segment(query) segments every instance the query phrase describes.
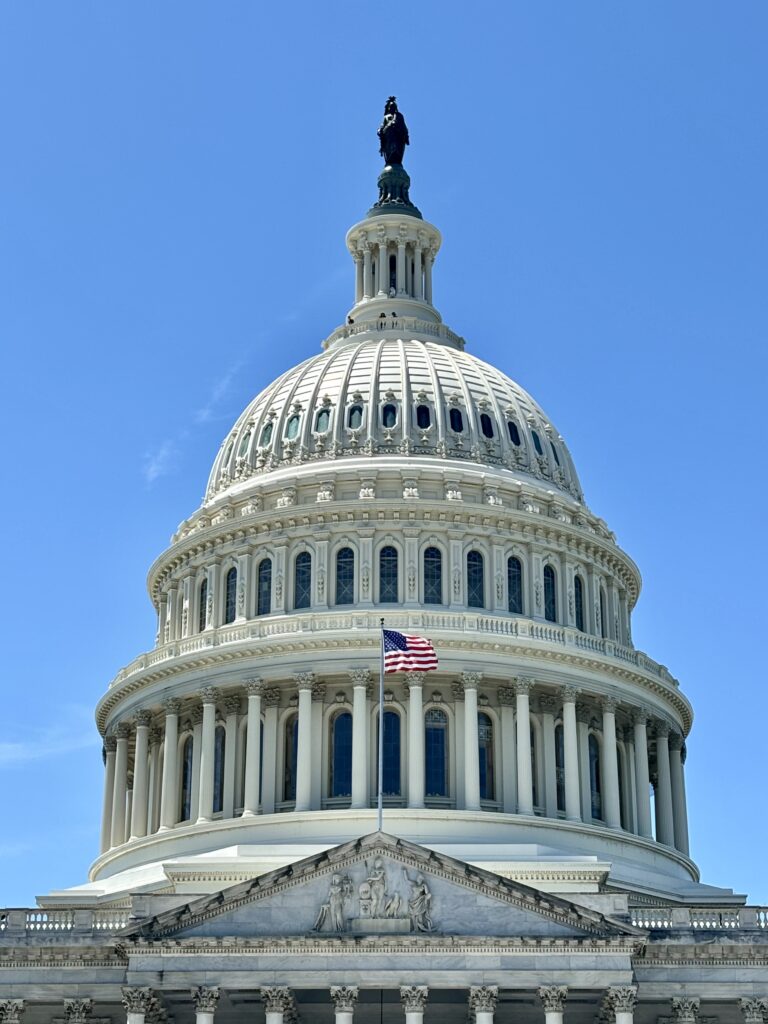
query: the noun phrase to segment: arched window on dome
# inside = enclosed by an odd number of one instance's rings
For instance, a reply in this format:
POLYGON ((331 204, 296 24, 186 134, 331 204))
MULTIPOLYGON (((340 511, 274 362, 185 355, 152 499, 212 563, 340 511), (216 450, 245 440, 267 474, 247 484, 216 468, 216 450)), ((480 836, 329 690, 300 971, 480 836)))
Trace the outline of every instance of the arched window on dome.
POLYGON ((379 555, 379 603, 398 603, 398 553, 395 547, 387 545, 381 549, 379 555))
POLYGON ((224 620, 225 624, 229 624, 235 621, 236 616, 237 594, 237 569, 233 567, 226 573, 225 584, 225 613, 224 620))
POLYGON ((462 412, 456 408, 450 408, 449 421, 451 429, 456 433, 462 433, 464 430, 464 425, 462 412))
POLYGON ((347 424, 350 429, 358 429, 362 426, 363 416, 363 409, 361 405, 355 404, 350 407, 348 411, 347 424))
POLYGON ((480 421, 482 433, 486 438, 491 439, 494 437, 494 429, 491 417, 486 413, 482 413, 480 417, 480 421))
MULTIPOLYGON (((386 797, 398 797, 402 795, 401 776, 401 721, 400 716, 396 711, 384 710, 383 778, 382 794, 386 797)), ((376 764, 376 780, 378 786, 378 758, 376 764)), ((378 714, 377 716, 377 744, 378 742, 378 714)))
POLYGON ((603 815, 602 811, 601 762, 599 742, 594 734, 590 734, 588 742, 589 768, 591 803, 591 814, 593 819, 602 820, 603 815))
POLYGON ((479 712, 478 718, 479 765, 480 777, 480 799, 491 801, 495 799, 494 745, 493 724, 491 717, 486 712, 479 712))
POLYGON ((446 714, 441 708, 429 708, 425 716, 425 796, 430 797, 448 797, 448 723, 446 714))
POLYGON ((317 413, 315 424, 315 429, 316 433, 324 433, 328 431, 330 423, 330 409, 324 408, 317 413))
POLYGON ((297 767, 298 737, 298 715, 294 714, 287 719, 284 730, 283 800, 288 801, 295 801, 296 797, 297 767))
POLYGON ((576 628, 583 632, 585 628, 584 601, 584 586, 581 576, 577 573, 574 577, 574 607, 576 628))
POLYGON ((272 559, 267 557, 261 560, 258 567, 257 576, 257 615, 267 615, 271 613, 272 573, 272 559))
POLYGON ((205 629, 206 624, 207 610, 208 584, 207 577, 200 582, 198 597, 198 631, 201 632, 205 629))
POLYGON ((473 550, 468 552, 466 560, 467 572, 467 606, 481 608, 485 607, 484 588, 484 561, 483 556, 479 551, 473 550))
POLYGON ((544 611, 546 620, 552 622, 557 622, 557 596, 556 591, 557 587, 555 570, 551 565, 547 564, 544 568, 543 574, 544 586, 544 611))
POLYGON ((606 639, 608 635, 608 626, 606 608, 607 602, 604 588, 600 585, 599 592, 599 602, 600 618, 601 636, 606 639))
POLYGON ((442 552, 437 547, 427 547, 424 552, 423 560, 424 568, 424 604, 443 604, 442 571, 442 552))
POLYGON ((331 797, 347 797, 351 795, 352 773, 352 715, 347 711, 342 711, 335 715, 331 722, 330 765, 330 778, 329 793, 331 797))
POLYGON ((397 422, 397 408, 394 404, 388 403, 383 406, 382 411, 382 425, 384 428, 391 429, 395 427, 397 422))
POLYGON ((565 770, 564 747, 564 730, 562 724, 557 724, 555 728, 555 766, 556 788, 556 804, 558 812, 565 812, 565 770))
POLYGON ((294 609, 310 608, 311 602, 311 554, 307 551, 299 553, 296 557, 294 567, 294 609))
POLYGON ((534 429, 531 432, 535 450, 538 455, 543 456, 544 452, 542 446, 541 441, 538 434, 534 429))
POLYGON ((240 444, 238 448, 238 457, 244 457, 247 453, 250 441, 251 436, 251 432, 249 429, 243 436, 241 440, 240 444))
POLYGON ((180 822, 190 821, 191 815, 193 762, 193 739, 191 735, 183 741, 181 760, 181 773, 179 819, 180 822))
POLYGON ((508 611, 513 614, 523 614, 523 596, 522 563, 517 557, 511 556, 507 561, 508 611))
POLYGON ((226 734, 224 725, 218 725, 215 730, 214 765, 213 808, 213 813, 219 813, 223 812, 224 794, 224 777, 226 734))
POLYGON ((261 433, 260 442, 260 447, 267 447, 271 442, 273 431, 273 421, 269 420, 264 426, 261 433))
POLYGON ((336 553, 335 605, 354 604, 354 551, 348 547, 343 547, 336 553))
POLYGON ((298 413, 293 415, 288 419, 286 427, 286 437, 289 441, 295 439, 298 435, 300 423, 300 416, 298 413))
POLYGON ((508 433, 510 441, 516 446, 521 446, 521 438, 517 424, 513 420, 508 420, 507 423, 508 433))
POLYGON ((416 419, 417 427, 422 430, 430 428, 431 423, 431 412, 430 407, 424 404, 421 404, 416 407, 416 419))
POLYGON ((552 441, 550 441, 550 445, 552 452, 554 458, 557 465, 560 466, 560 461, 557 449, 555 443, 552 441))

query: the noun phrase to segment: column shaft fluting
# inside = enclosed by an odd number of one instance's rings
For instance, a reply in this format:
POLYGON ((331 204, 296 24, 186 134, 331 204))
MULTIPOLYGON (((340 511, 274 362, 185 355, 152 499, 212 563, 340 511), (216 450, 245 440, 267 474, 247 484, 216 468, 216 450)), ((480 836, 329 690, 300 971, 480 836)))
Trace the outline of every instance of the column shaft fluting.
POLYGON ((180 701, 175 698, 166 703, 165 730, 163 760, 160 824, 162 829, 167 829, 176 825, 178 814, 177 797, 178 719, 180 708, 180 701))
POLYGON ((464 688, 464 698, 465 702, 464 717, 464 772, 465 806, 466 810, 480 810, 480 777, 479 754, 478 719, 478 704, 477 685, 475 681, 468 681, 465 675, 464 688))
POLYGON ((668 739, 669 735, 668 727, 664 724, 660 724, 656 729, 657 783, 656 795, 657 811, 657 841, 669 846, 674 846, 674 824, 672 798, 670 764, 668 739))
POLYGON ((118 725, 112 810, 111 847, 120 846, 126 839, 125 828, 127 793, 128 741, 128 728, 118 725))
POLYGON ((136 738, 135 743, 133 799, 130 834, 132 838, 141 838, 147 835, 147 822, 149 771, 149 732, 151 716, 148 712, 140 712, 136 717, 136 738))
POLYGON ((572 690, 566 690, 564 694, 563 707, 563 748, 565 804, 566 819, 573 821, 581 821, 581 804, 580 797, 578 745, 576 710, 576 702, 577 692, 572 690))
POLYGON ((298 694, 298 739, 295 811, 301 811, 309 810, 311 806, 312 774, 312 682, 299 682, 298 694))
POLYGON ((201 739, 198 822, 210 821, 213 814, 215 746, 216 712, 216 704, 217 692, 212 688, 207 688, 202 691, 203 713, 201 739))
POLYGON ((682 753, 682 737, 676 736, 670 743, 670 767, 672 798, 675 847, 681 852, 688 855, 689 849, 687 811, 682 753))
POLYGON ((107 851, 111 845, 111 838, 114 792, 114 785, 116 750, 116 739, 112 736, 106 736, 105 741, 105 771, 100 848, 102 853, 107 851))
POLYGON ((615 717, 615 703, 611 700, 606 700, 603 705, 603 742, 601 754, 603 809, 603 817, 605 824, 612 828, 621 828, 621 815, 615 717))
POLYGON ((408 807, 413 808, 424 807, 425 791, 424 723, 423 708, 422 685, 421 679, 410 676, 409 683, 408 733, 409 740, 408 749, 408 807))
POLYGON ((647 720, 643 713, 636 715, 634 722, 634 745, 638 831, 641 836, 648 838, 653 838, 651 815, 650 788, 650 778, 648 756, 647 720))
MULTIPOLYGON (((369 806, 368 762, 367 681, 363 680, 354 683, 353 690, 352 743, 352 777, 351 808, 364 808, 369 806)), ((379 742, 383 742, 382 736, 379 742)))
POLYGON ((261 699, 262 687, 260 683, 254 681, 247 686, 247 709, 245 755, 245 773, 243 803, 243 816, 252 816, 258 813, 259 805, 261 755, 261 699))
POLYGON ((533 814, 533 791, 531 734, 529 696, 530 685, 526 683, 518 683, 516 687, 517 789, 517 810, 519 814, 533 814))

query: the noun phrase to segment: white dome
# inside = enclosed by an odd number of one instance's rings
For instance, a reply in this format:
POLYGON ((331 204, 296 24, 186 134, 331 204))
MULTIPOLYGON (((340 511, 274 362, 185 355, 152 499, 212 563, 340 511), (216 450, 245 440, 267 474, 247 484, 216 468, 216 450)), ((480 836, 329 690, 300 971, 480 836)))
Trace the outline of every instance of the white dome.
POLYGON ((224 441, 208 482, 207 499, 218 498, 227 490, 240 489, 247 478, 286 466, 358 456, 382 458, 428 457, 511 470, 581 502, 582 494, 574 466, 561 436, 532 396, 499 370, 463 351, 463 343, 443 326, 414 321, 383 321, 377 336, 371 337, 370 324, 359 338, 349 328, 331 342, 326 351, 287 371, 250 403, 224 441), (443 338, 424 340, 425 327, 443 338))

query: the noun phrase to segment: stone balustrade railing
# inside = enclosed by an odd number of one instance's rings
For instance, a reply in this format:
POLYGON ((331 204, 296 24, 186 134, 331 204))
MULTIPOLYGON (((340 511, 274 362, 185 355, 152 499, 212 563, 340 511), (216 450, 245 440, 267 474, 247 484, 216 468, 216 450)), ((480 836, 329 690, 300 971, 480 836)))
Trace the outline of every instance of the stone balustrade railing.
POLYGON ((114 933, 125 927, 129 922, 131 911, 127 908, 112 909, 46 910, 20 908, 0 910, 0 940, 5 939, 33 935, 37 938, 67 934, 84 936, 105 933, 114 933))
POLYGON ((746 931, 751 930, 768 931, 768 908, 752 906, 720 908, 716 907, 668 907, 652 907, 632 908, 630 912, 632 925, 643 929, 654 930, 682 931, 695 930, 699 931, 710 930, 746 931))
POLYGON ((416 335, 425 335, 439 338, 452 344, 457 348, 463 350, 465 346, 465 339, 452 331, 445 324, 409 317, 387 317, 381 319, 361 321, 357 323, 340 326, 322 342, 322 346, 324 350, 337 341, 371 333, 375 334, 383 331, 412 332, 416 335))
MULTIPOLYGON (((593 636, 572 628, 533 621, 522 617, 496 616, 487 613, 400 611, 387 614, 387 627, 399 630, 441 630, 469 634, 488 634, 523 640, 527 643, 550 645, 618 660, 653 677, 669 687, 677 688, 679 684, 666 668, 635 648, 624 646, 613 640, 593 636)), ((224 645, 296 634, 340 632, 348 636, 350 631, 378 631, 381 612, 374 610, 354 612, 318 611, 271 616, 202 632, 180 640, 161 645, 138 657, 118 672, 110 686, 119 685, 132 676, 170 659, 224 645)))

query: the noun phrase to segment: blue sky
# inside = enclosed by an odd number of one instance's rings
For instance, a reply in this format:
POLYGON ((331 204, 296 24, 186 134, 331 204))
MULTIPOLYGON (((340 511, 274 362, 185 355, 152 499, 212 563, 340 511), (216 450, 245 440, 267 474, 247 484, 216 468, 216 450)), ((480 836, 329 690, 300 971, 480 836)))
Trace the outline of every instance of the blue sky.
POLYGON ((396 93, 410 125, 412 198, 445 236, 435 273, 435 303, 472 352, 501 367, 540 400, 569 443, 591 508, 606 519, 644 574, 644 589, 634 619, 635 643, 679 677, 697 712, 687 766, 693 854, 706 878, 768 903, 762 852, 768 843, 765 807, 765 433, 768 237, 765 111, 768 8, 763 2, 517 3, 309 4, 8 0, 0 6, 0 92, 4 143, 0 169, 0 337, 3 359, 0 441, 3 446, 3 706, 0 759, 0 905, 29 905, 35 895, 84 880, 97 846, 103 768, 91 710, 116 670, 154 642, 154 616, 145 591, 145 572, 178 523, 198 506, 218 444, 245 403, 281 371, 315 352, 352 303, 353 273, 342 238, 373 200, 379 164, 375 132, 387 94, 396 93))

